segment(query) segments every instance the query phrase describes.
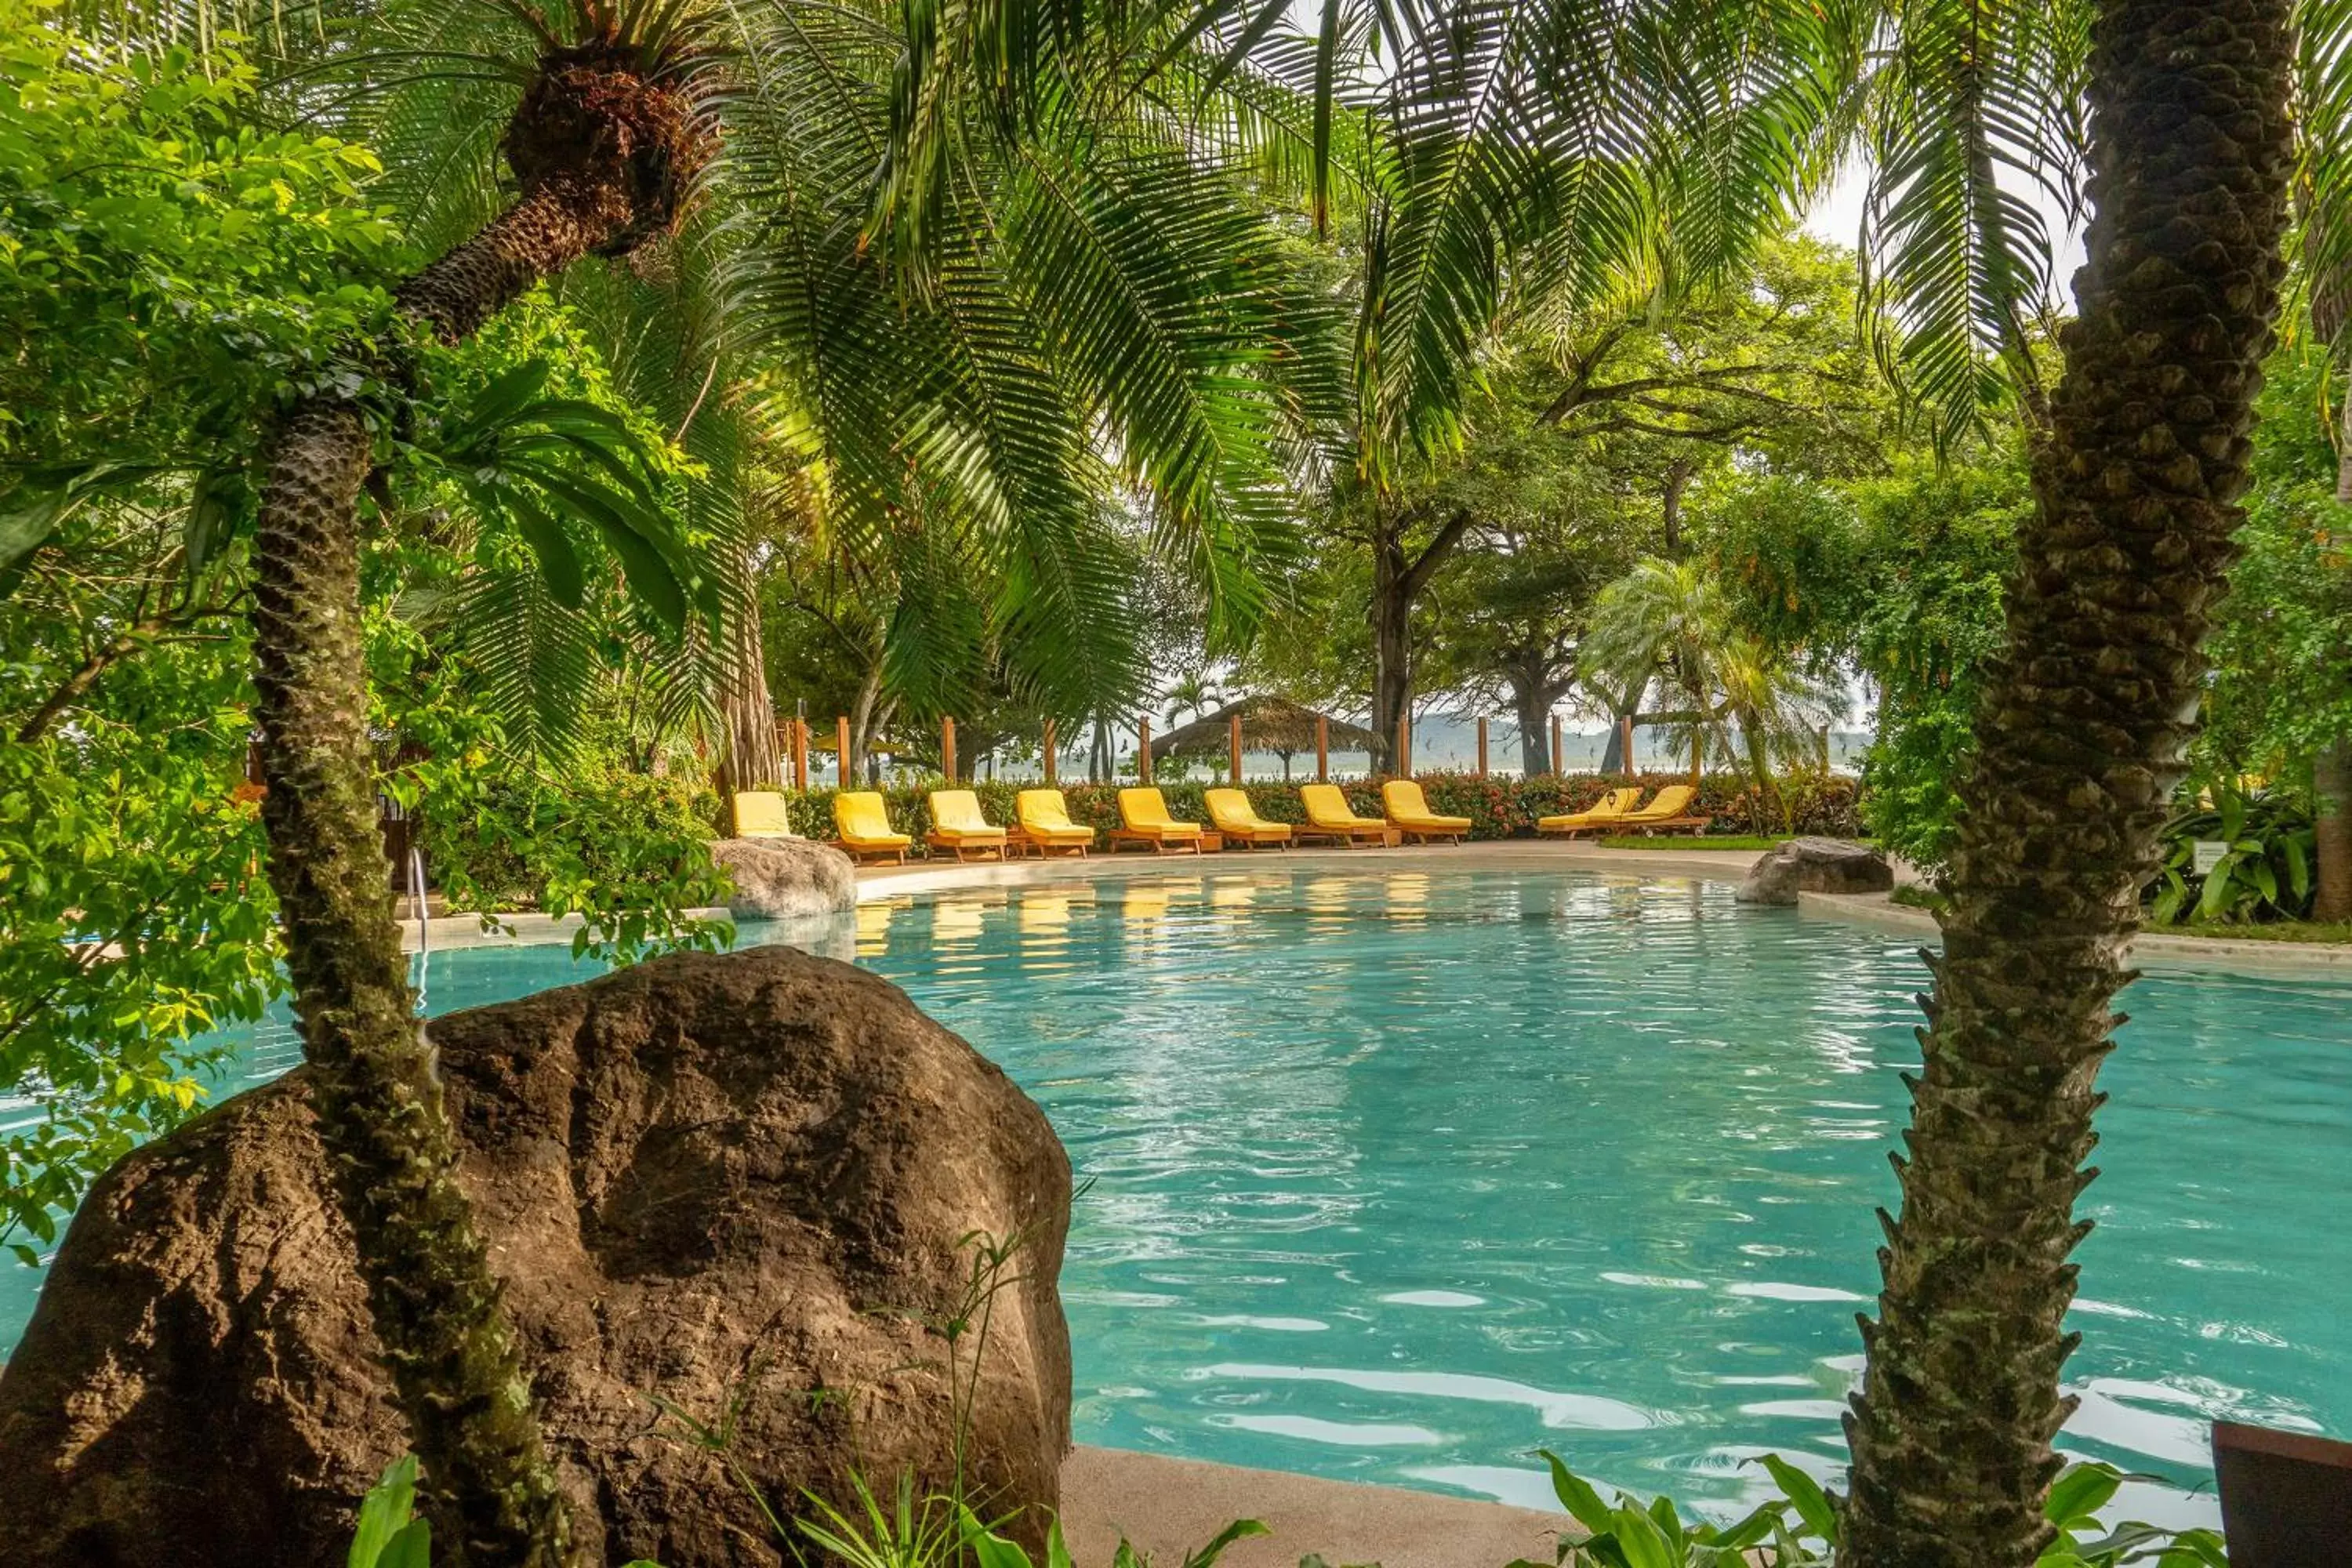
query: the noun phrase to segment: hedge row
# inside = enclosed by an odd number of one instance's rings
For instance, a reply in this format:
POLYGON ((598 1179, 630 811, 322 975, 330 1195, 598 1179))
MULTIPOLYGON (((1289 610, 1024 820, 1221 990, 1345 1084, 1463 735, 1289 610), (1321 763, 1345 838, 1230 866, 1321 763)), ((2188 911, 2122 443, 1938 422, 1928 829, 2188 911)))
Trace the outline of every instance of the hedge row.
MULTIPOLYGON (((1433 812, 1471 817, 1473 838, 1494 839, 1531 835, 1539 817, 1587 809, 1625 780, 1596 775, 1480 778, 1469 773, 1433 773, 1417 775, 1433 812)), ((1857 780, 1835 775, 1802 775, 1780 780, 1800 833, 1847 837, 1862 837, 1857 780)), ((1735 777, 1705 778, 1695 810, 1712 818, 1709 834, 1773 833, 1782 830, 1779 813, 1735 777)), ((1073 821, 1103 829, 1118 826, 1118 785, 1077 782, 1060 784, 1073 821)), ((1260 816, 1276 822, 1303 823, 1305 814, 1297 784, 1255 780, 1242 786, 1260 816)), ((892 825, 920 840, 930 826, 927 785, 900 785, 882 789, 892 825)), ((813 837, 832 836, 834 788, 821 788, 791 798, 793 826, 813 837)), ((1016 794, 1033 783, 971 783, 989 821, 1008 825, 1014 820, 1016 794)), ((1161 785, 1172 816, 1207 824, 1202 791, 1214 784, 1181 783, 1161 785)), ((1382 816, 1378 784, 1358 781, 1340 786, 1356 810, 1364 816, 1382 816)), ((1685 775, 1650 773, 1634 780, 1648 793, 1687 781, 1685 775)))

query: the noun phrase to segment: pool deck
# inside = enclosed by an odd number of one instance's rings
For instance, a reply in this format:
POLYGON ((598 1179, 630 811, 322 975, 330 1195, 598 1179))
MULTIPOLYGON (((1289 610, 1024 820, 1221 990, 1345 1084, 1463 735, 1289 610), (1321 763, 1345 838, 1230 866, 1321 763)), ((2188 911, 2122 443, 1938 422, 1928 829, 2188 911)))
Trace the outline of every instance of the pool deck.
MULTIPOLYGON (((1234 852, 1208 856, 1098 853, 1087 858, 962 863, 919 861, 902 866, 865 866, 856 872, 860 902, 963 889, 1150 876, 1229 875, 1307 865, 1377 872, 1403 867, 1517 871, 1574 870, 1635 878, 1738 882, 1762 852, 1676 848, 1669 838, 1654 849, 1612 849, 1580 841, 1520 839, 1428 847, 1234 852)), ((2158 932, 2140 934, 2126 950, 2126 962, 2152 970, 2213 972, 2286 978, 2352 980, 2352 946, 2187 937, 2158 932)), ((1938 931, 1929 912, 1893 902, 1885 895, 1831 895, 1801 894, 1800 913, 1933 942, 1938 931)), ((569 942, 580 921, 521 914, 503 918, 503 932, 485 932, 477 916, 446 916, 424 921, 426 945, 436 951, 503 943, 569 942)), ((412 953, 419 949, 418 921, 405 921, 403 944, 412 953)), ((1908 867, 1897 864, 1898 882, 1916 882, 1908 867)))
POLYGON ((1062 1520, 1072 1557, 1080 1564, 1108 1563, 1122 1535, 1158 1563, 1179 1563, 1234 1520, 1256 1519, 1272 1533, 1237 1542, 1221 1558, 1221 1568, 1294 1568, 1303 1555, 1317 1553, 1330 1564, 1379 1564, 1382 1568, 1493 1568, 1519 1560, 1550 1563, 1566 1517, 1494 1502, 1080 1446, 1072 1451, 1062 1468, 1062 1520))

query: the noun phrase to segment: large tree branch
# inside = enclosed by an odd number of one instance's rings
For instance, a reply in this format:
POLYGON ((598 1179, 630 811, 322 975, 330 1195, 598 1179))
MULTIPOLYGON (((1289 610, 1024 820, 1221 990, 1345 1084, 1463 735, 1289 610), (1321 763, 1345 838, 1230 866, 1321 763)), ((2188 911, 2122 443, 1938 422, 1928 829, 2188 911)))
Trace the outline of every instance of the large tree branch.
POLYGON ((1467 507, 1456 509, 1404 571, 1399 580, 1399 591, 1408 603, 1418 597, 1432 576, 1456 548, 1475 520, 1473 512, 1467 507))

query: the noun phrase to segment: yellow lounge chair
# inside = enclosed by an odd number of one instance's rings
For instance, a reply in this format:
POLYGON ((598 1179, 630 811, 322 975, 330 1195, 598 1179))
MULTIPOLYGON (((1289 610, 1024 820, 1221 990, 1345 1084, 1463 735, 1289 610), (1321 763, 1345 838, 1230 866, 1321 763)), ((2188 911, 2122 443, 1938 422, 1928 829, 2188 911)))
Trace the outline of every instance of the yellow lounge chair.
POLYGON ((1153 787, 1121 788, 1118 796, 1122 826, 1109 833, 1108 845, 1115 851, 1125 844, 1147 845, 1160 854, 1173 848, 1197 854, 1201 851, 1201 826, 1194 823, 1175 821, 1170 815, 1160 790, 1153 787))
POLYGON ((1409 842, 1418 839, 1423 843, 1441 838, 1458 843, 1467 837, 1474 824, 1470 817, 1442 816, 1431 811, 1419 784, 1413 780, 1390 780, 1382 785, 1382 802, 1390 821, 1409 842))
POLYGON ((986 822, 974 792, 970 790, 932 791, 929 796, 933 826, 925 839, 929 848, 952 851, 960 863, 970 854, 992 856, 1002 861, 1007 857, 1008 840, 1006 830, 986 822))
POLYGON ((1301 786, 1301 799, 1307 823, 1295 835, 1301 844, 1311 838, 1332 841, 1346 848, 1360 841, 1382 846, 1396 842, 1395 831, 1385 819, 1358 816, 1339 787, 1326 783, 1301 786))
POLYGON ((1634 808, 1643 792, 1638 785, 1610 790, 1596 804, 1583 811, 1541 817, 1536 825, 1538 836, 1561 836, 1572 838, 1580 831, 1604 829, 1620 824, 1634 808))
POLYGON ((1697 793, 1691 785, 1674 785, 1663 788, 1648 805, 1628 815, 1612 826, 1623 830, 1645 835, 1662 830, 1703 830, 1711 821, 1711 816, 1688 815, 1686 810, 1697 793))
POLYGON ((787 838, 799 837, 791 826, 785 797, 777 791, 746 791, 734 794, 730 802, 734 837, 740 838, 787 838))
POLYGON ((1257 816, 1245 793, 1236 788, 1213 788, 1205 791, 1204 799, 1213 826, 1228 843, 1237 843, 1254 847, 1265 844, 1286 848, 1294 834, 1290 825, 1270 822, 1257 816))
POLYGON ((1043 858, 1057 854, 1074 854, 1084 858, 1096 839, 1094 828, 1074 824, 1068 816, 1066 800, 1059 789, 1043 788, 1020 791, 1016 798, 1017 832, 1021 839, 1043 858))
POLYGON ((891 829, 882 795, 872 792, 845 792, 834 796, 834 815, 839 845, 860 862, 869 857, 888 856, 902 865, 912 837, 891 829))

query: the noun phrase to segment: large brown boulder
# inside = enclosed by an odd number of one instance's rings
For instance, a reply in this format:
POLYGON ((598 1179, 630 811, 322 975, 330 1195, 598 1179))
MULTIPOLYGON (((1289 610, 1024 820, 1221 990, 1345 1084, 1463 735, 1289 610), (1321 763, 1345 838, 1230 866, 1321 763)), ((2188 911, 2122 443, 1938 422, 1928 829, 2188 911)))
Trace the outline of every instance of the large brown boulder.
POLYGON ((1738 901, 1776 905, 1795 905, 1801 892, 1852 894, 1888 891, 1895 885, 1893 871, 1885 857, 1874 848, 1851 841, 1815 837, 1802 837, 1785 841, 1757 861, 1735 893, 1738 901))
MULTIPOLYGON (((1071 1195, 1068 1162, 1041 1111, 995 1068, 878 977, 788 948, 677 955, 591 983, 447 1017, 433 1025, 470 1190, 504 1282, 590 1563, 652 1557, 670 1568, 783 1561, 749 1500, 652 1400, 714 1423, 735 1411, 734 1455, 782 1512, 805 1488, 843 1499, 853 1465, 882 1490, 910 1466, 928 1485, 946 1480, 953 1432, 947 1344, 935 1327, 966 1309, 973 1231, 1024 1244, 996 1296, 971 1419, 971 1468, 997 1506, 1052 1507, 1069 1429, 1069 1346, 1056 1287, 1071 1195)), ((12 1562, 37 1568, 339 1563, 357 1498, 404 1447, 343 1225, 328 1194, 300 1069, 133 1153, 99 1184, 72 1226, 21 1346, 0 1376, 0 1513, 12 1562)))
POLYGON ((853 910, 856 900, 854 866, 849 857, 838 848, 804 838, 736 838, 714 841, 709 847, 713 861, 730 874, 733 887, 729 907, 738 918, 792 920, 853 910))

